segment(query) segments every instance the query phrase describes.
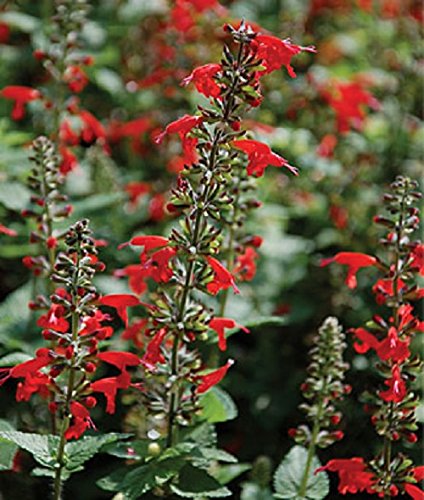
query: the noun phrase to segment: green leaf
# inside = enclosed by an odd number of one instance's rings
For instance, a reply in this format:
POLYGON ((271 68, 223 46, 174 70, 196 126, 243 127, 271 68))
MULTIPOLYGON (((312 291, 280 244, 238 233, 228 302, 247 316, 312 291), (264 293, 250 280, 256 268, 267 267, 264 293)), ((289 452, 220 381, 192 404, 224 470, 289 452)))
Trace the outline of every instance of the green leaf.
POLYGON ((200 447, 216 447, 217 443, 217 435, 214 426, 208 423, 203 423, 190 430, 184 438, 185 441, 191 441, 195 443, 200 447))
POLYGON ((209 460, 209 461, 213 460, 218 461, 230 463, 237 463, 237 458, 225 451, 220 449, 214 448, 201 448, 200 451, 203 457, 209 460))
POLYGON ((169 458, 161 461, 155 460, 136 468, 126 474, 124 469, 118 470, 102 479, 97 482, 98 486, 107 491, 119 491, 125 494, 126 500, 136 500, 142 495, 157 486, 163 485, 167 481, 176 476, 185 463, 185 460, 180 458, 169 458))
POLYGON ((74 210, 73 215, 78 218, 87 214, 92 213, 103 210, 111 206, 122 202, 125 196, 123 193, 106 193, 108 194, 101 193, 103 194, 98 194, 87 197, 74 203, 74 210))
POLYGON ((217 470, 213 472, 213 476, 218 480, 220 484, 224 485, 228 483, 245 472, 251 469, 251 464, 245 463, 241 463, 239 464, 235 464, 221 465, 217 470))
MULTIPOLYGON (((22 352, 13 352, 1 358, 0 359, 0 367, 8 367, 17 365, 29 360, 30 359, 32 359, 32 356, 22 352)), ((0 429, 1 430, 7 430, 5 429, 0 429)))
POLYGON ((171 489, 177 494, 183 497, 189 498, 204 497, 208 497, 217 498, 231 496, 232 494, 228 488, 224 487, 214 478, 205 471, 206 470, 196 468, 190 464, 186 464, 181 470, 179 476, 177 484, 171 484, 171 489))
POLYGON ((324 472, 314 475, 314 471, 321 466, 320 462, 316 456, 313 457, 309 471, 305 496, 300 496, 299 492, 307 462, 308 452, 303 446, 294 446, 284 458, 275 472, 274 478, 275 498, 292 499, 303 500, 301 499, 319 500, 325 498, 329 492, 329 482, 327 474, 324 472))
POLYGON ((200 400, 202 407, 201 417, 210 423, 215 423, 228 421, 236 418, 238 414, 237 407, 229 394, 222 389, 215 386, 202 396, 200 400))
POLYGON ((30 311, 27 305, 31 298, 31 284, 27 283, 8 295, 4 301, 0 305, 0 342, 4 344, 8 350, 19 349, 22 343, 17 337, 17 330, 22 331, 18 327, 27 323, 30 315, 30 311))
POLYGON ((96 436, 86 436, 76 441, 70 442, 65 445, 65 469, 72 473, 77 471, 82 470, 82 465, 96 454, 106 445, 131 436, 130 434, 122 434, 113 433, 109 434, 96 436))
POLYGON ((29 203, 30 199, 30 191, 24 186, 20 183, 16 182, 4 182, 0 184, 0 203, 4 205, 6 208, 17 211, 21 210, 29 203))
POLYGON ((105 90, 115 97, 116 97, 116 94, 122 93, 125 91, 122 79, 116 72, 106 68, 101 68, 96 71, 95 75, 95 79, 98 86, 105 90))
POLYGON ((40 465, 47 468, 54 468, 56 461, 55 455, 59 442, 59 437, 51 435, 41 435, 30 433, 25 433, 17 431, 0 431, 0 441, 12 442, 19 447, 29 452, 40 465))
MULTIPOLYGON (((0 447, 0 471, 6 470, 10 470, 12 468, 13 462, 14 457, 18 448, 15 443, 2 443, 0 447)), ((0 419, 0 431, 14 431, 13 427, 7 420, 0 419)))

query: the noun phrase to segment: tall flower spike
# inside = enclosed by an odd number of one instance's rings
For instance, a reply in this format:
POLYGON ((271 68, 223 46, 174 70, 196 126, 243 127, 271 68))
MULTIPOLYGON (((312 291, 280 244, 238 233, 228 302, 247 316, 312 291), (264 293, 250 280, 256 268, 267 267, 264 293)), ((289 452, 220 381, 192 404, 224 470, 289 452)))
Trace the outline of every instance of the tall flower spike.
MULTIPOLYGON (((375 315, 365 328, 356 328, 351 331, 357 339, 353 346, 358 353, 375 353, 377 371, 383 381, 373 394, 368 391, 367 400, 372 422, 378 435, 382 438, 381 452, 371 460, 365 461, 358 457, 329 462, 323 469, 338 472, 340 479, 339 489, 341 493, 364 491, 377 494, 387 500, 393 496, 406 493, 413 499, 424 498, 424 492, 416 485, 417 479, 412 461, 403 453, 394 451, 394 443, 402 439, 410 443, 415 443, 417 426, 415 411, 419 400, 409 386, 421 372, 423 362, 413 352, 412 338, 421 328, 421 323, 414 315, 414 307, 408 302, 419 299, 422 293, 414 282, 414 277, 421 272, 413 253, 422 246, 420 241, 412 239, 419 223, 418 210, 415 206, 421 195, 417 191, 417 183, 400 175, 391 185, 391 190, 383 197, 387 214, 375 216, 374 221, 389 231, 380 241, 386 252, 386 262, 379 260, 378 268, 385 273, 373 288, 378 305, 388 308, 385 318, 375 315)), ((343 261, 339 253, 334 260, 339 259, 340 263, 366 264, 370 257, 366 255, 355 261, 343 261)))
POLYGON ((343 359, 343 354, 346 347, 345 336, 337 319, 333 317, 328 317, 321 326, 318 333, 313 340, 313 345, 309 352, 311 361, 307 371, 309 375, 301 386, 302 393, 307 402, 301 404, 300 407, 306 415, 309 425, 302 424, 298 427, 289 430, 289 435, 299 444, 305 446, 308 450, 306 462, 298 493, 299 498, 305 498, 307 493, 307 487, 315 454, 316 448, 324 448, 343 438, 343 431, 336 429, 341 420, 341 413, 336 409, 337 403, 350 388, 344 384, 344 375, 349 366, 343 359))

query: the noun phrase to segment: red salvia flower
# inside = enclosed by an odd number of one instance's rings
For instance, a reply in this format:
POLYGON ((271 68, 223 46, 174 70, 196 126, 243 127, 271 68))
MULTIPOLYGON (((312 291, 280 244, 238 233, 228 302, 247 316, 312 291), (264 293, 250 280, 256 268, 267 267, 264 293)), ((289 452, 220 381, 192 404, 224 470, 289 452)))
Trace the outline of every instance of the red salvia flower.
POLYGON ((331 263, 335 262, 342 265, 346 265, 349 267, 347 276, 345 281, 348 287, 352 289, 357 287, 357 283, 356 274, 358 270, 362 268, 376 265, 377 259, 374 257, 366 254, 354 252, 340 252, 333 257, 322 260, 320 264, 321 267, 329 265, 331 263))
POLYGON ((193 82, 198 91, 207 97, 212 97, 217 98, 220 94, 221 91, 219 85, 215 82, 214 76, 223 69, 220 64, 208 64, 195 68, 192 73, 182 80, 181 84, 185 86, 193 82))
POLYGON ((97 358, 104 362, 108 363, 118 368, 122 372, 126 372, 126 368, 129 366, 138 366, 141 362, 138 356, 134 354, 129 352, 113 351, 105 351, 97 354, 97 358))
POLYGON ((202 382, 196 387, 196 392, 200 394, 206 392, 212 387, 220 382, 225 376, 229 368, 234 364, 234 360, 229 359, 225 365, 205 375, 197 377, 202 382))
POLYGON ((37 321, 37 326, 46 329, 51 329, 57 332, 63 333, 69 331, 70 326, 68 321, 63 317, 64 312, 64 308, 60 305, 52 304, 48 312, 40 317, 37 321))
POLYGON ((144 280, 150 276, 150 270, 142 264, 132 264, 134 265, 129 265, 122 269, 116 270, 114 272, 114 276, 118 277, 129 276, 129 286, 131 290, 135 293, 139 295, 143 294, 147 290, 147 286, 144 280))
POLYGON ((249 281, 253 279, 256 273, 256 265, 255 261, 258 257, 257 252, 251 247, 246 247, 245 252, 237 256, 233 273, 239 281, 249 281))
POLYGON ((127 327, 128 325, 128 320, 127 307, 135 306, 140 304, 139 299, 133 295, 129 294, 113 294, 102 297, 99 302, 100 304, 112 307, 116 309, 119 316, 122 320, 127 327))
POLYGON ((170 261, 176 254, 176 250, 171 247, 166 247, 153 253, 150 258, 144 265, 149 271, 149 276, 157 282, 168 282, 172 278, 173 274, 173 269, 169 265, 170 261))
POLYGON ((161 247, 168 245, 169 241, 167 238, 160 236, 137 236, 132 238, 129 243, 134 246, 140 246, 144 247, 143 254, 148 252, 153 249, 161 247))
POLYGON ((221 351, 225 351, 227 347, 227 344, 225 336, 225 328, 234 328, 238 327, 246 333, 250 333, 249 329, 237 324, 233 319, 226 318, 220 317, 215 317, 210 321, 208 326, 215 331, 218 335, 218 346, 221 351))
POLYGON ((64 82, 67 83, 70 90, 75 93, 79 93, 85 88, 89 81, 87 75, 81 67, 77 66, 68 66, 64 74, 64 82))
POLYGON ((166 214, 165 208, 166 200, 165 196, 161 193, 155 193, 152 197, 148 205, 148 213, 151 221, 156 222, 163 220, 166 214))
POLYGON ((213 280, 206 284, 206 288, 211 294, 215 295, 221 290, 233 287, 235 293, 240 293, 240 292, 235 283, 233 275, 217 260, 213 257, 207 256, 206 260, 213 270, 214 274, 213 280))
POLYGON ((236 140, 232 142, 233 146, 245 152, 248 156, 248 160, 247 171, 248 175, 254 175, 258 177, 262 176, 267 166, 270 165, 277 167, 287 167, 294 175, 298 175, 297 169, 289 164, 284 158, 273 152, 266 144, 253 140, 244 139, 242 140, 236 140))
POLYGON ((101 379, 91 383, 90 387, 93 392, 98 392, 103 393, 106 398, 107 403, 106 410, 107 413, 112 414, 114 413, 116 408, 115 403, 116 396, 118 389, 127 389, 130 385, 130 377, 127 372, 123 372, 117 377, 112 377, 101 379))
POLYGON ((131 209, 135 209, 137 205, 139 198, 149 193, 150 191, 150 185, 145 182, 131 182, 124 186, 124 190, 128 193, 129 197, 129 202, 131 209))
POLYGON ((70 172, 74 170, 78 164, 77 156, 67 147, 62 145, 59 148, 59 152, 62 160, 59 167, 60 172, 64 175, 66 175, 70 172))
POLYGON ((80 403, 76 401, 72 401, 70 404, 70 412, 72 416, 72 423, 68 428, 65 433, 65 437, 67 440, 72 439, 77 439, 83 434, 86 429, 91 427, 94 428, 94 425, 90 417, 90 414, 88 409, 80 403))
POLYGON ((265 68, 265 73, 270 73, 284 66, 285 66, 289 74, 293 78, 297 77, 291 65, 291 58, 303 51, 316 53, 316 49, 312 46, 304 47, 293 44, 289 39, 282 40, 276 37, 268 35, 262 35, 258 34, 253 43, 257 44, 256 53, 257 58, 261 59, 261 63, 265 68))
POLYGON ((167 125, 164 131, 156 137, 155 142, 160 145, 166 135, 176 133, 180 136, 181 140, 184 140, 187 135, 193 128, 198 126, 199 124, 203 122, 203 116, 198 116, 184 115, 184 116, 167 125))
POLYGON ((391 360, 396 363, 402 363, 410 356, 409 343, 409 338, 403 341, 399 339, 397 330, 393 327, 391 327, 386 338, 380 342, 374 336, 366 330, 362 328, 353 329, 352 331, 361 342, 361 344, 355 342, 354 347, 357 352, 362 354, 367 352, 370 349, 374 349, 381 360, 391 360))
POLYGON ((165 359, 161 352, 161 346, 164 339, 167 333, 166 329, 160 329, 154 336, 147 346, 146 351, 141 361, 142 363, 148 370, 153 371, 155 368, 157 363, 165 363, 165 359))
POLYGON ((25 115, 25 104, 29 102, 41 98, 41 93, 37 90, 29 87, 23 86, 7 86, 0 91, 0 95, 7 99, 13 100, 15 101, 11 116, 15 120, 21 120, 25 115))
POLYGON ((392 374, 391 378, 385 381, 385 385, 389 387, 386 391, 380 391, 379 395, 384 401, 389 402, 391 401, 397 403, 401 402, 407 394, 407 390, 405 382, 402 378, 399 366, 397 364, 392 367, 392 374))
POLYGON ((321 471, 327 470, 338 473, 339 479, 338 491, 342 494, 350 493, 354 494, 362 491, 366 491, 371 494, 375 493, 373 489, 374 479, 372 474, 366 470, 366 465, 363 459, 359 457, 355 457, 348 459, 335 459, 331 460, 324 466, 318 468, 315 472, 315 474, 321 471))
POLYGON ((98 140, 104 144, 106 141, 106 132, 104 127, 96 117, 91 113, 85 110, 79 111, 79 117, 81 118, 83 125, 81 132, 81 140, 83 144, 89 146, 93 144, 98 140))
POLYGON ((121 337, 124 340, 129 340, 133 341, 135 346, 140 349, 144 345, 143 338, 143 334, 148 324, 148 319, 143 318, 137 321, 136 321, 131 325, 129 326, 122 332, 121 337))

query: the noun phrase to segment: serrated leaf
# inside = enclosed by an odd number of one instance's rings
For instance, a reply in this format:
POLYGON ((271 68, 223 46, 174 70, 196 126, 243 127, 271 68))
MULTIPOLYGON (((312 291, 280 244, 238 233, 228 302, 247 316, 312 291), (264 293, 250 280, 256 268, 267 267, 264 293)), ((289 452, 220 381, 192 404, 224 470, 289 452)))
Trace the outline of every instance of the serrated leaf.
MULTIPOLYGON (((12 443, 7 443, 3 442, 0 447, 0 471, 6 470, 10 470, 13 465, 13 460, 15 455, 18 448, 16 444, 12 443)), ((13 426, 7 421, 0 418, 0 431, 14 431, 13 426)))
POLYGON ((17 431, 0 431, 0 441, 5 441, 14 443, 19 447, 29 452, 40 465, 47 468, 53 468, 56 461, 55 455, 59 442, 59 437, 51 435, 41 435, 30 433, 25 433, 17 431))
POLYGON ((278 467, 274 475, 275 498, 292 499, 297 499, 320 500, 326 497, 329 492, 329 480, 325 471, 315 475, 314 471, 321 466, 319 459, 315 456, 313 457, 309 471, 305 495, 300 496, 299 492, 306 467, 308 452, 303 446, 294 446, 284 458, 278 467))
POLYGON ((76 441, 70 442, 65 445, 65 469, 72 473, 82 469, 82 465, 96 454, 107 444, 118 441, 117 440, 130 437, 130 434, 122 434, 113 433, 109 434, 96 436, 86 436, 76 441))
POLYGON ((12 210, 19 211, 23 209, 29 202, 30 198, 30 192, 25 186, 20 183, 16 182, 4 182, 0 184, 0 203, 4 205, 7 208, 12 210))
POLYGON ((202 424, 190 430, 183 440, 195 442, 199 447, 216 447, 217 443, 217 435, 214 426, 208 423, 202 423, 202 424))
POLYGON ((141 466, 134 468, 128 473, 128 469, 120 469, 101 479, 96 484, 105 491, 118 491, 124 493, 126 500, 136 500, 142 495, 157 486, 163 484, 177 475, 179 471, 186 463, 184 459, 178 458, 169 458, 161 461, 155 460, 141 466))
POLYGON ((210 423, 224 422, 236 418, 238 414, 237 407, 229 394, 221 388, 215 386, 206 393, 199 399, 202 407, 201 417, 210 423))
POLYGON ((179 476, 177 484, 170 484, 172 491, 180 496, 187 498, 206 497, 219 498, 233 495, 228 488, 222 486, 219 482, 205 471, 206 470, 196 468, 190 464, 186 464, 181 470, 179 476))

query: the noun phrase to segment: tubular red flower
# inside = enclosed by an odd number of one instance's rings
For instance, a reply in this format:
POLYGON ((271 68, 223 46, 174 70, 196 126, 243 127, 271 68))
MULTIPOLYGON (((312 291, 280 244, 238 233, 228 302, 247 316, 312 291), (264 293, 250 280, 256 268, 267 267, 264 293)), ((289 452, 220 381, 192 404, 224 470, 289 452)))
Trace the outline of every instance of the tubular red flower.
POLYGON ((25 104, 33 100, 39 99, 41 97, 41 93, 37 90, 29 87, 23 86, 7 86, 0 91, 0 95, 7 99, 13 100, 15 101, 11 116, 15 120, 21 120, 25 115, 25 104))
POLYGON ((197 377, 202 382, 196 387, 196 392, 200 394, 206 392, 212 387, 220 382, 225 376, 229 368, 234 364, 234 360, 229 359, 225 365, 205 375, 197 377))
POLYGON ((16 231, 9 228, 1 224, 0 225, 0 234, 4 234, 8 236, 15 237, 19 234, 16 231))
POLYGON ((182 80, 181 85, 185 86, 193 82, 198 91, 207 97, 212 97, 217 98, 220 94, 221 90, 219 86, 213 78, 222 68, 220 64, 208 64, 201 66, 194 69, 191 74, 186 77, 182 80))
POLYGON ((48 312, 40 317, 37 321, 37 326, 46 329, 51 329, 57 332, 63 333, 69 331, 70 326, 68 321, 63 317, 64 312, 64 308, 60 305, 52 304, 48 312))
POLYGON ((68 428, 65 433, 65 439, 77 439, 83 434, 86 429, 91 427, 94 428, 94 424, 91 420, 89 410, 84 406, 80 403, 76 401, 72 401, 70 404, 70 411, 72 415, 72 424, 68 428))
POLYGON ((186 136, 193 128, 197 126, 203 122, 203 116, 198 116, 184 115, 184 116, 167 125, 164 131, 156 137, 155 142, 160 145, 166 135, 176 133, 180 136, 181 140, 184 140, 186 136))
POLYGON ((206 259, 208 263, 214 271, 214 275, 213 280, 206 284, 206 288, 211 294, 215 295, 221 290, 233 287, 235 293, 240 293, 240 291, 236 285, 233 276, 219 261, 212 257, 208 256, 207 255, 206 259))
POLYGON ((250 333, 249 329, 237 324, 233 319, 226 318, 220 317, 215 317, 210 321, 208 326, 215 331, 218 335, 218 346, 221 351, 225 351, 227 347, 227 344, 225 336, 225 328, 234 328, 238 327, 246 333, 250 333))
POLYGON ((264 73, 269 73, 282 67, 285 66, 289 74, 293 78, 297 77, 291 65, 291 58, 303 51, 316 53, 316 50, 314 46, 304 47, 293 44, 289 39, 282 40, 276 37, 268 35, 264 35, 258 34, 252 45, 257 45, 256 52, 257 59, 261 59, 261 63, 265 68, 264 73))
POLYGON ((252 247, 246 247, 245 252, 237 256, 235 266, 233 270, 233 274, 237 276, 240 281, 249 281, 253 279, 256 273, 256 265, 255 261, 258 257, 258 255, 252 247))
POLYGON ((116 309, 119 316, 123 321, 126 326, 128 326, 128 320, 127 307, 135 306, 140 304, 139 300, 136 296, 129 294, 113 294, 102 297, 99 301, 100 304, 112 307, 116 309))
POLYGON ((110 414, 114 413, 116 408, 115 403, 116 396, 118 389, 127 389, 130 385, 130 377, 127 372, 123 372, 117 377, 113 377, 101 379, 91 383, 90 387, 93 392, 99 392, 103 393, 107 401, 106 412, 110 414))
POLYGON ((128 366, 138 366, 141 361, 138 356, 134 354, 129 352, 115 351, 105 351, 97 354, 97 358, 104 362, 111 364, 116 367, 122 372, 125 372, 128 366))
POLYGON ((371 494, 376 492, 373 489, 374 479, 372 474, 366 470, 366 465, 363 459, 359 457, 354 457, 349 459, 335 459, 331 460, 325 465, 319 468, 314 472, 316 474, 322 471, 327 470, 338 473, 339 477, 339 481, 338 490, 341 494, 352 493, 354 494, 362 491, 366 491, 371 494))
POLYGON ((298 175, 297 169, 289 164, 286 159, 273 152, 266 144, 253 140, 244 139, 232 141, 233 146, 245 152, 248 156, 248 160, 247 171, 248 175, 254 175, 258 177, 262 176, 267 166, 270 165, 277 167, 284 167, 289 169, 294 175, 298 175))
POLYGON ((362 268, 376 265, 377 259, 374 257, 366 254, 353 252, 340 252, 333 257, 322 260, 320 264, 321 267, 327 266, 331 263, 335 262, 342 265, 346 265, 349 267, 347 276, 345 281, 348 287, 352 289, 357 287, 357 283, 356 274, 358 270, 362 268))
POLYGON ((393 326, 389 330, 388 335, 384 340, 379 341, 369 332, 362 328, 353 329, 352 331, 362 343, 360 344, 356 342, 354 343, 354 347, 357 352, 362 354, 367 352, 370 349, 374 349, 381 360, 391 360, 396 363, 402 363, 410 356, 409 343, 409 338, 403 341, 399 339, 397 330, 393 326))
POLYGON ((398 403, 404 400, 404 399, 407 394, 407 388, 405 382, 402 377, 399 365, 395 364, 392 368, 392 377, 384 382, 389 388, 385 391, 380 391, 378 394, 384 401, 389 402, 393 402, 398 403))
POLYGON ((67 83, 69 88, 72 92, 79 93, 85 88, 89 81, 87 75, 81 67, 77 66, 68 66, 64 74, 64 82, 67 83))
POLYGON ((165 363, 165 359, 161 352, 161 346, 167 333, 166 329, 160 329, 154 336, 147 346, 146 351, 141 361, 142 363, 148 370, 153 371, 155 368, 157 363, 165 363))

